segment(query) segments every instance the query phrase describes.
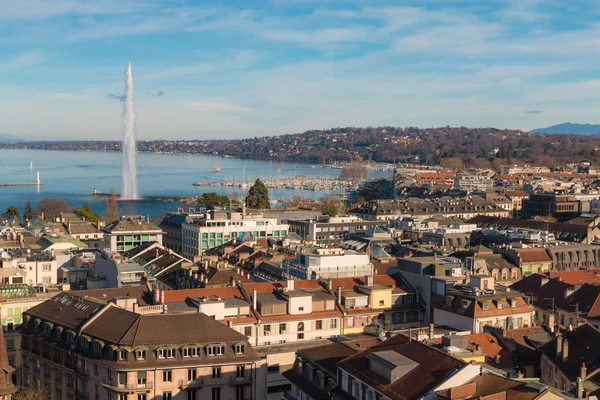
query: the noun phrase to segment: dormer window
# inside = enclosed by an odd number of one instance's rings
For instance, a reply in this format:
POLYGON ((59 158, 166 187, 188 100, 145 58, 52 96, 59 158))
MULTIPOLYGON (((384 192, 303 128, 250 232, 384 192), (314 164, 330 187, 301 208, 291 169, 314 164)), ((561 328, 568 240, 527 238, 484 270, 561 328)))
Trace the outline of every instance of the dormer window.
POLYGON ((88 348, 88 342, 87 338, 83 337, 81 337, 80 340, 80 345, 85 348, 88 348))
POLYGON ((127 351, 125 350, 119 350, 118 353, 118 360, 121 361, 126 361, 127 359, 127 351))
POLYGON ((102 352, 102 347, 101 343, 97 342, 94 342, 93 344, 93 348, 95 352, 100 353, 102 352))
POLYGON ((236 344, 235 347, 235 354, 241 355, 239 354, 244 354, 245 346, 244 344, 236 344))
POLYGON ((144 350, 136 350, 135 355, 137 361, 142 361, 146 360, 146 351, 144 350))
POLYGON ((75 335, 73 332, 68 332, 67 335, 67 341, 71 343, 75 343, 76 336, 75 335))
POLYGON ((219 356, 224 355, 224 346, 222 345, 213 345, 207 347, 207 355, 210 356, 219 356))
POLYGON ((514 300, 511 300, 511 306, 512 308, 516 308, 518 304, 518 301, 516 299, 512 299, 514 300))
POLYGON ((175 358, 175 349, 159 349, 158 352, 158 358, 161 359, 170 359, 175 358))
POLYGON ((182 349, 182 353, 183 357, 198 357, 200 353, 199 350, 199 348, 195 347, 187 347, 182 349))
POLYGON ((44 324, 43 329, 43 333, 49 336, 51 335, 51 327, 48 323, 44 324))

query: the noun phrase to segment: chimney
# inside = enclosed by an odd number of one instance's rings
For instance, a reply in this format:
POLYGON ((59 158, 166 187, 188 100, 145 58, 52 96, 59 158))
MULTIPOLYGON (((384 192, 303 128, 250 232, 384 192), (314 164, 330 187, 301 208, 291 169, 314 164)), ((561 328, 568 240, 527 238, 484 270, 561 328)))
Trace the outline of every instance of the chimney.
MULTIPOLYGON (((160 301, 163 305, 165 302, 165 290, 162 290, 161 288, 160 293, 160 301)), ((164 306, 166 307, 166 305, 164 306)), ((166 310, 166 308, 164 309, 166 310)))
POLYGON ((430 340, 433 339, 434 333, 435 332, 434 328, 434 324, 430 322, 429 327, 428 337, 430 340))
POLYGON ((163 304, 162 309, 162 314, 167 314, 168 312, 168 308, 167 304, 163 304))
POLYGON ((556 336, 556 358, 560 358, 561 357, 562 345, 562 336, 559 332, 556 336))
POLYGON ((292 279, 288 279, 286 283, 286 286, 287 290, 294 290, 294 280, 292 279))
POLYGON ((160 289, 158 287, 154 287, 154 291, 153 295, 154 301, 156 304, 160 304, 160 289))
POLYGON ((329 291, 332 291, 332 280, 330 277, 327 282, 327 286, 329 291))
POLYGON ((555 323, 555 316, 553 312, 547 314, 547 326, 550 328, 554 327, 555 323))
POLYGON ((257 310, 257 291, 255 288, 252 295, 253 303, 254 310, 257 310))
POLYGON ((409 335, 408 333, 409 342, 413 341, 412 340, 412 328, 409 328, 409 335))
POLYGON ((569 355, 568 341, 565 337, 565 339, 563 339, 562 352, 562 363, 567 362, 569 355))
POLYGON ((233 275, 232 277, 231 275, 229 285, 232 287, 236 285, 236 281, 233 275))
POLYGON ((582 381, 585 381, 587 377, 587 367, 586 369, 585 363, 582 363, 580 370, 580 377, 582 381))
POLYGON ((373 276, 371 275, 366 275, 365 278, 365 282, 366 286, 373 286, 373 276))
POLYGON ((337 287, 337 298, 339 303, 341 304, 342 300, 341 298, 342 296, 342 287, 343 286, 339 285, 337 287))

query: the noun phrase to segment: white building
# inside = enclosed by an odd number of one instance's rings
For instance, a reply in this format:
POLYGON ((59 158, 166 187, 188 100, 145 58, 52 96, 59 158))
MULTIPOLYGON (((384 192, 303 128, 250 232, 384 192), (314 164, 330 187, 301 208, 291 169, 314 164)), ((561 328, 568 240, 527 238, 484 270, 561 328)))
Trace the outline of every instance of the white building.
POLYGON ((102 231, 104 236, 104 248, 113 251, 120 251, 118 252, 128 251, 143 244, 150 242, 157 242, 162 245, 163 232, 159 227, 151 223, 144 216, 123 216, 121 219, 113 222, 104 227, 102 231))
POLYGON ((196 256, 200 256, 206 250, 220 245, 238 237, 243 234, 250 234, 254 241, 267 238, 282 239, 288 234, 288 224, 282 224, 278 223, 277 218, 265 218, 262 214, 252 215, 248 215, 244 213, 232 212, 224 213, 208 213, 199 218, 195 218, 189 223, 182 224, 182 255, 186 258, 192 260, 196 256))
MULTIPOLYGON (((56 257, 50 252, 26 250, 16 249, 18 250, 11 250, 2 254, 2 269, 10 268, 16 271, 15 276, 23 277, 23 283, 33 286, 46 286, 58 284, 58 265, 56 257)), ((11 280, 11 283, 17 283, 17 281, 11 280)))
POLYGON ((301 279, 334 278, 342 277, 369 276, 373 275, 374 268, 367 254, 348 251, 337 248, 331 249, 317 248, 312 252, 302 252, 297 254, 295 260, 291 260, 287 259, 283 261, 282 269, 285 276, 291 279, 301 279))

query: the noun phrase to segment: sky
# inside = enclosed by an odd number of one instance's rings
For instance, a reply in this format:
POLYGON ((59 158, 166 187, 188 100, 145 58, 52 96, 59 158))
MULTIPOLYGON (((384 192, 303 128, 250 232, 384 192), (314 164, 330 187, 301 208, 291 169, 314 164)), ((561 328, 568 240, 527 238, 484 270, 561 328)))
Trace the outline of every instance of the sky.
POLYGON ((153 0, 0 0, 0 133, 30 139, 120 139, 122 132, 122 103, 118 100, 124 93, 124 73, 129 61, 134 70, 138 139, 214 139, 276 135, 342 126, 457 126, 511 128, 527 130, 564 122, 595 123, 600 105, 600 2, 593 0, 424 0, 414 1, 392 0, 223 0, 217 1, 153 0))

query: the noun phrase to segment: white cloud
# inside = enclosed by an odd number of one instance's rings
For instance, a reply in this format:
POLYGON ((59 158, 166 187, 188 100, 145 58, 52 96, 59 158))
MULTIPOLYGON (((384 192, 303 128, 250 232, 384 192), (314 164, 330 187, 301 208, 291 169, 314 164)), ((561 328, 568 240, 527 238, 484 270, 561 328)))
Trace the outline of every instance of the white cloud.
POLYGON ((232 104, 220 103, 210 103, 196 102, 192 102, 191 105, 193 107, 202 110, 210 111, 229 112, 237 112, 248 113, 254 111, 252 108, 245 106, 232 104))
POLYGON ((25 52, 18 55, 13 58, 4 61, 0 60, 0 71, 5 72, 13 71, 32 66, 39 64, 43 62, 48 58, 47 54, 41 51, 31 51, 29 52, 25 52))

